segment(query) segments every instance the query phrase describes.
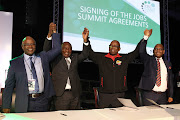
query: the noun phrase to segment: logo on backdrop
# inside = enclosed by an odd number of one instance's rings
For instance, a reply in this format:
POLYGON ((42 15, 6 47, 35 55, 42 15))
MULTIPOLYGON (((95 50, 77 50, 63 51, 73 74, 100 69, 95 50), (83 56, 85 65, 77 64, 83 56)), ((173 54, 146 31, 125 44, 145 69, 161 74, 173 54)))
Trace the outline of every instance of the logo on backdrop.
POLYGON ((155 12, 155 4, 150 2, 151 1, 144 1, 141 5, 142 10, 146 13, 155 12))

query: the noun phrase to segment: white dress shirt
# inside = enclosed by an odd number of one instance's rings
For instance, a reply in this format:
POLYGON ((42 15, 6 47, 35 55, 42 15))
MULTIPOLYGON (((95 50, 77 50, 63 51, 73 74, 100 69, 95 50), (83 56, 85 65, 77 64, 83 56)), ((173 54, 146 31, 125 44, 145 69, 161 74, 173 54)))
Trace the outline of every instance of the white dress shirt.
MULTIPOLYGON (((159 58, 160 66, 161 81, 161 85, 158 87, 155 83, 154 89, 153 87, 153 91, 160 92, 165 92, 167 89, 167 69, 165 64, 162 58, 163 57, 159 58)), ((157 58, 156 59, 157 61, 157 58)))
MULTIPOLYGON (((71 86, 69 77, 68 77, 65 89, 71 89, 71 86)), ((68 58, 65 58, 66 62, 68 60, 71 64, 71 60, 69 56, 68 58)))
MULTIPOLYGON (((32 62, 33 62, 35 67, 38 80, 39 88, 39 92, 37 93, 42 93, 44 90, 44 76, 41 60, 41 58, 34 55, 34 54, 31 56, 28 55, 24 53, 24 62, 27 75, 27 79, 30 80, 32 79, 32 74, 31 69, 30 58, 28 57, 32 57, 32 62)), ((29 88, 29 93, 32 94, 30 93, 35 93, 33 90, 32 92, 29 88)))

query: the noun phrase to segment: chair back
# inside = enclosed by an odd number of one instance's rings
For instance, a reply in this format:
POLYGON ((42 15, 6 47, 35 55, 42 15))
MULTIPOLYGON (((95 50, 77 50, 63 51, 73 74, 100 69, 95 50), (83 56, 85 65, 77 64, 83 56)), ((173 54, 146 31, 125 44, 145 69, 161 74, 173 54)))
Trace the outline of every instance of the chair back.
POLYGON ((141 88, 135 87, 136 95, 136 100, 138 104, 138 106, 143 106, 143 95, 142 94, 143 90, 139 89, 141 88))
POLYGON ((95 108, 99 108, 99 87, 93 87, 95 100, 95 108))

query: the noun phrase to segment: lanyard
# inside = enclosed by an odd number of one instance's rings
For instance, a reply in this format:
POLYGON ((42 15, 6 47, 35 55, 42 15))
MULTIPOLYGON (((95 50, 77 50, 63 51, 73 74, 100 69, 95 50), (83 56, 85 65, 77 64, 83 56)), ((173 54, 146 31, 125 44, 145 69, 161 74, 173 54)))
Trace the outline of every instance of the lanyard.
MULTIPOLYGON (((33 78, 32 71, 32 69, 29 65, 26 59, 25 58, 25 63, 28 67, 31 73, 31 80, 33 78)), ((32 61, 34 65, 35 68, 35 62, 37 57, 34 56, 34 62, 32 61)), ((29 56, 28 60, 29 58, 29 62, 31 65, 30 61, 31 63, 30 58, 29 56)))

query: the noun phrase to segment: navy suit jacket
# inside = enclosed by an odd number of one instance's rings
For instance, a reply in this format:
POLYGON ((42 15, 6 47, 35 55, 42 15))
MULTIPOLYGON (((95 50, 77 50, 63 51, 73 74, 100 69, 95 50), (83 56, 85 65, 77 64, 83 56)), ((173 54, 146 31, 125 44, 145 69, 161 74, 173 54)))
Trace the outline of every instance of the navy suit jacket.
MULTIPOLYGON (((144 64, 144 71, 141 77, 140 83, 139 84, 139 88, 146 90, 152 90, 155 85, 156 81, 157 71, 156 73, 157 68, 157 64, 155 56, 151 56, 147 54, 146 50, 146 46, 147 42, 145 39, 141 44, 139 51, 140 53, 140 57, 142 61, 144 64)), ((173 76, 171 67, 171 63, 169 61, 165 60, 164 60, 165 65, 166 65, 168 77, 167 81, 168 87, 168 95, 169 97, 173 97, 173 76)))
MULTIPOLYGON (((5 109, 9 109, 11 106, 12 98, 12 94, 15 87, 16 89, 16 93, 15 108, 15 112, 27 112, 28 106, 28 98, 29 94, 28 85, 28 81, 25 67, 24 60, 24 56, 22 55, 18 57, 11 60, 10 62, 10 66, 8 72, 7 78, 5 82, 5 88, 3 92, 3 99, 2 108, 5 109)), ((53 35, 53 49, 47 52, 43 51, 39 53, 39 55, 41 59, 44 75, 44 95, 47 99, 54 95, 55 95, 55 93, 52 82, 50 77, 49 62, 55 58, 60 52, 61 48, 60 47, 60 36, 58 33, 54 34, 53 35)))

